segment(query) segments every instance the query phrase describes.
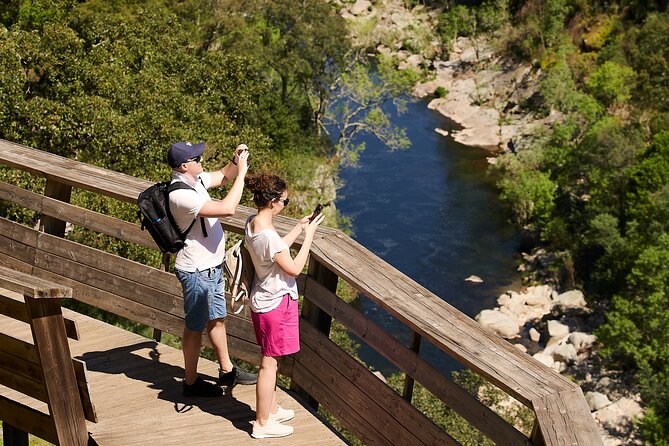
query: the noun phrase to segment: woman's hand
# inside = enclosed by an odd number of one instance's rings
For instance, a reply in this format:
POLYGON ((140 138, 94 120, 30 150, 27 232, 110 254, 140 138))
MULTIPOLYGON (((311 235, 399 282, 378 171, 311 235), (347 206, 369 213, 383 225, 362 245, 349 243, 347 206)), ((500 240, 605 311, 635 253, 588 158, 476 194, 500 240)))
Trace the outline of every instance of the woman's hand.
POLYGON ((299 226, 302 233, 305 229, 306 229, 310 221, 310 219, 311 215, 309 215, 304 217, 298 221, 297 226, 299 226))
POLYGON ((325 218, 324 214, 320 214, 310 222, 308 220, 309 216, 307 219, 306 233, 309 234, 313 235, 315 232, 317 228, 324 219, 325 218))

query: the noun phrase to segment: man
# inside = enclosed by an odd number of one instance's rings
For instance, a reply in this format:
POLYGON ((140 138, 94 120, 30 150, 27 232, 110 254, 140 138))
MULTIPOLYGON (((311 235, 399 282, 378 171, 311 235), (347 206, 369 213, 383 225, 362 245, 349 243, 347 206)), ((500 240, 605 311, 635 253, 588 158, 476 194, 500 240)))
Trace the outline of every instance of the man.
POLYGON ((219 375, 218 384, 231 387, 237 384, 256 384, 257 375, 243 371, 233 365, 228 352, 225 318, 227 314, 224 292, 224 279, 221 266, 225 256, 225 237, 219 218, 233 215, 242 195, 244 179, 248 169, 248 148, 242 144, 237 147, 230 162, 218 171, 204 172, 202 166, 202 157, 205 147, 204 143, 177 142, 168 149, 168 162, 173 170, 173 182, 182 181, 194 189, 175 189, 169 195, 170 210, 180 230, 184 232, 190 227, 184 246, 176 255, 175 274, 183 286, 185 321, 183 348, 185 376, 183 383, 183 395, 188 396, 219 396, 223 394, 222 388, 204 380, 196 374, 201 345, 202 333, 205 328, 214 348, 219 364, 219 375), (212 201, 206 189, 222 186, 233 180, 233 184, 226 197, 220 201, 212 201))

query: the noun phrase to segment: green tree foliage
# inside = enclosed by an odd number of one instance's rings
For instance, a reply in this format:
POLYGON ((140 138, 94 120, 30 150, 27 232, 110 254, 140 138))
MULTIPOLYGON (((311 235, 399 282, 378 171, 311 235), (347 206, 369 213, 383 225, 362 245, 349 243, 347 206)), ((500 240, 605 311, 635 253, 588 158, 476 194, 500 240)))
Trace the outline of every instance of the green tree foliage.
POLYGON ((598 334, 613 365, 635 371, 647 411, 641 425, 646 439, 654 444, 667 444, 669 409, 667 356, 669 276, 669 108, 669 14, 666 1, 640 2, 635 0, 604 3, 562 0, 543 1, 531 0, 514 3, 513 30, 508 45, 514 55, 522 54, 541 70, 539 91, 542 101, 532 101, 534 112, 561 117, 547 136, 535 139, 534 147, 514 155, 505 155, 496 163, 504 178, 499 182, 502 198, 509 201, 516 223, 541 235, 542 243, 552 250, 562 252, 571 261, 577 285, 584 288, 590 298, 609 310, 598 334))
POLYGON ((550 178, 548 174, 530 169, 517 171, 513 176, 507 176, 502 179, 499 184, 502 199, 510 202, 515 222, 522 227, 546 222, 549 218, 553 209, 556 192, 556 185, 550 178))
POLYGON ((641 28, 636 28, 631 31, 627 43, 627 53, 632 65, 638 74, 635 99, 646 108, 662 111, 669 111, 669 68, 669 13, 661 13, 649 14, 641 28))
MULTIPOLYGON (((82 161, 152 180, 166 179, 170 173, 165 161, 165 150, 175 140, 206 140, 205 168, 219 166, 228 161, 232 149, 241 141, 253 148, 254 166, 266 165, 285 176, 291 184, 303 183, 304 172, 288 167, 289 154, 298 153, 306 163, 326 152, 315 135, 309 115, 305 120, 301 108, 283 105, 279 90, 273 88, 272 72, 262 61, 262 54, 223 51, 209 45, 183 17, 211 18, 214 12, 195 8, 212 3, 203 1, 170 9, 170 3, 161 0, 109 2, 98 0, 83 2, 82 1, 18 2, 3 7, 4 27, 0 27, 0 137, 82 161)), ((76 228, 70 236, 95 246, 139 260, 157 264, 156 253, 127 246, 111 238, 88 233, 76 228)), ((137 220, 134 205, 120 203, 74 190, 73 203, 132 221, 137 220)), ((15 218, 32 224, 34 216, 7 209, 15 218)), ((310 71, 310 83, 327 82, 319 77, 323 72, 310 71)), ((5 179, 16 174, 6 169, 0 175, 5 179)), ((293 79, 305 74, 296 65, 293 79)), ((326 28, 313 35, 324 39, 326 28)), ((316 47, 309 50, 313 61, 318 51, 316 47)))
POLYGON ((365 60, 355 56, 348 69, 343 72, 333 88, 330 105, 323 117, 322 125, 336 134, 336 140, 334 157, 342 165, 356 166, 359 155, 365 148, 364 143, 356 143, 355 136, 363 132, 371 134, 378 138, 390 149, 406 149, 410 143, 404 130, 393 125, 387 112, 383 110, 382 105, 394 102, 402 112, 402 96, 419 80, 419 74, 410 69, 398 71, 392 59, 381 56, 374 70, 365 60))
POLYGON ((627 66, 623 66, 611 61, 607 61, 597 68, 586 81, 586 85, 596 99, 606 106, 620 106, 626 104, 630 99, 634 81, 636 77, 633 69, 627 66))

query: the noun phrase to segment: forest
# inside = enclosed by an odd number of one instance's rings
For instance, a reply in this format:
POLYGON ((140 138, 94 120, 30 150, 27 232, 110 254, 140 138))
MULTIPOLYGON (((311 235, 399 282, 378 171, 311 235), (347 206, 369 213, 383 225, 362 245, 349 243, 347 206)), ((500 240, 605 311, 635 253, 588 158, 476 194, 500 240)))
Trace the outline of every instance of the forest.
MULTIPOLYGON (((347 2, 315 0, 259 0, 244 2, 229 0, 11 0, 0 3, 0 137, 78 160, 156 181, 168 176, 164 150, 175 140, 206 141, 206 168, 224 164, 233 148, 242 141, 252 148, 251 162, 282 174, 307 200, 291 212, 299 216, 309 211, 315 171, 335 178, 340 165, 355 165, 362 147, 355 144, 355 133, 367 130, 393 148, 407 147, 405 134, 391 125, 379 105, 406 92, 426 72, 396 71, 394 61, 377 56, 372 64, 369 48, 353 48, 337 6, 347 2)), ((642 396, 645 416, 638 424, 647 444, 669 445, 669 159, 669 16, 667 0, 470 0, 403 0, 407 8, 421 6, 439 12, 434 34, 439 35, 443 58, 456 36, 488 36, 511 60, 532 65, 541 75, 537 94, 523 107, 542 117, 556 111, 564 117, 549 132, 539 133, 517 153, 501 155, 498 166, 500 198, 508 204, 510 217, 534 244, 556 254, 562 261, 554 273, 557 282, 585 290, 590 304, 605 316, 596 333, 607 365, 633 373, 642 396)), ((158 264, 158 255, 108 238, 76 231, 70 237, 139 261, 158 264)), ((94 202, 84 193, 72 198, 77 204, 135 221, 136 209, 113 202, 94 202)), ((0 202, 1 216, 32 224, 37 216, 0 202)), ((447 412, 434 409, 426 398, 425 407, 442 424, 454 426, 447 412)), ((8 169, 0 169, 0 179, 20 184, 30 181, 8 169)))

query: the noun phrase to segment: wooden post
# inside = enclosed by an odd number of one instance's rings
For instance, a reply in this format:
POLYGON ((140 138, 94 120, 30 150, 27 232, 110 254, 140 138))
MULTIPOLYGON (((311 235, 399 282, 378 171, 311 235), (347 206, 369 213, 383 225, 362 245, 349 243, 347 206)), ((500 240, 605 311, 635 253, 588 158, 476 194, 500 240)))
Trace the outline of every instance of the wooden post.
POLYGON ((78 445, 85 446, 88 442, 88 433, 78 389, 65 329, 59 299, 25 297, 26 306, 29 311, 32 330, 35 344, 44 376, 44 380, 49 402, 49 411, 54 421, 59 445, 78 445))
MULTIPOLYGON (((411 402, 412 400, 414 385, 414 379, 406 373, 405 378, 403 396, 407 401, 411 402)), ((412 351, 418 354, 420 349, 421 339, 421 335, 413 331, 412 338, 412 342, 410 348, 412 351)))
MULTIPOLYGON (((170 270, 171 256, 169 253, 163 253, 162 258, 161 265, 161 269, 162 269, 167 272, 170 270)), ((153 328, 153 334, 152 338, 157 342, 160 342, 161 340, 162 335, 162 331, 156 328, 153 328)))
MULTIPOLYGON (((305 320, 327 336, 329 336, 332 320, 331 316, 305 297, 303 301, 302 314, 303 321, 305 320)), ((336 292, 338 281, 338 276, 316 260, 313 256, 309 262, 307 275, 331 291, 336 292)), ((293 382, 291 382, 291 389, 295 390, 306 402, 312 408, 317 411, 319 403, 310 395, 293 382)))
POLYGON ((3 436, 3 442, 4 446, 29 446, 29 438, 28 433, 21 430, 13 426, 3 422, 2 426, 3 436))
MULTIPOLYGON (((47 179, 44 195, 61 201, 69 203, 71 198, 71 186, 57 182, 51 179, 47 179)), ((43 215, 42 218, 40 228, 43 232, 61 237, 65 235, 66 222, 50 216, 43 215)))

